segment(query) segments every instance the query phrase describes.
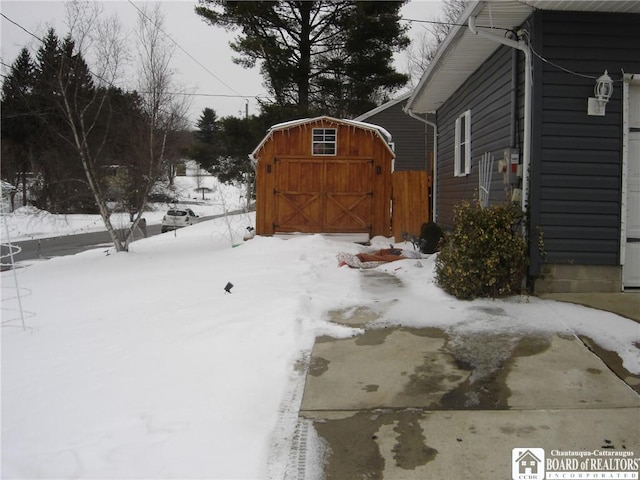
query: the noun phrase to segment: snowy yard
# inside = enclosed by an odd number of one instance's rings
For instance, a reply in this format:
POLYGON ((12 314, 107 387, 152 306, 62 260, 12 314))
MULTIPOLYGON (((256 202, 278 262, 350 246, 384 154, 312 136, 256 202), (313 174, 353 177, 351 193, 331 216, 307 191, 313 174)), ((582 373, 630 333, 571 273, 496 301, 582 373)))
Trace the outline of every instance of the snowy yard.
MULTIPOLYGON (((354 336, 361 331, 329 323, 327 312, 376 302, 361 286, 361 271, 338 266, 338 252, 354 253, 388 246, 388 240, 379 238, 371 247, 335 242, 316 235, 289 239, 256 238, 232 247, 238 240, 229 236, 254 223, 252 215, 236 215, 135 242, 128 253, 105 253, 104 248, 33 264, 17 272, 27 330, 19 321, 12 272, 2 272, 2 478, 171 478, 262 479, 281 469, 271 447, 285 432, 277 428, 280 407, 302 352, 309 352, 317 335, 354 336), (223 290, 228 281, 234 284, 230 294, 223 290)), ((640 373, 635 342, 640 342, 637 324, 615 315, 578 306, 524 297, 463 302, 446 295, 434 284, 433 257, 421 260, 402 260, 378 268, 402 280, 394 295, 397 300, 377 323, 471 331, 557 331, 587 334, 605 348, 619 353, 628 371, 640 373), (499 305, 507 314, 498 321, 477 319, 478 306, 499 305)))

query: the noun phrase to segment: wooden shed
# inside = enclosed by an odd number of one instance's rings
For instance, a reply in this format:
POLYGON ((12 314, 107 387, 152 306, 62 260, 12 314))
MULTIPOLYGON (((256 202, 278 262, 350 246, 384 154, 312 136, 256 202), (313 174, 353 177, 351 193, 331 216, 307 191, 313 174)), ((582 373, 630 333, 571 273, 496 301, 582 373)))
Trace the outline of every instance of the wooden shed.
POLYGON ((380 235, 389 236, 391 220, 391 179, 394 157, 390 135, 381 127, 366 123, 323 116, 274 125, 252 153, 256 171, 256 234, 261 235, 297 233, 364 234, 370 237, 380 235))

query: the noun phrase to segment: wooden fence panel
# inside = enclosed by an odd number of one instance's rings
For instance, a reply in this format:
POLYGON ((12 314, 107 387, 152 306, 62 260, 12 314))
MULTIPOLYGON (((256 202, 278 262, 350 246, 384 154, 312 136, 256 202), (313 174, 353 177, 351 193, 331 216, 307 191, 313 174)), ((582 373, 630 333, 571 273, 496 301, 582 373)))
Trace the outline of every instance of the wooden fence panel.
POLYGON ((403 232, 419 236, 422 224, 430 221, 430 203, 429 199, 430 179, 427 171, 395 171, 392 176, 392 233, 396 242, 402 241, 403 232))

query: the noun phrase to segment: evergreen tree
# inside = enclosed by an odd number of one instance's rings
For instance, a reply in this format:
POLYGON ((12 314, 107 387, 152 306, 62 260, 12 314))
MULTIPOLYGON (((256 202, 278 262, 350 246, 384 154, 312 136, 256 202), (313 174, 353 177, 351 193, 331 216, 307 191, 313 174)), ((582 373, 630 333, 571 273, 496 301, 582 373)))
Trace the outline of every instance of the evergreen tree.
POLYGON ((200 141, 207 144, 215 145, 215 143, 218 131, 217 116, 216 112, 210 108, 205 108, 197 123, 198 129, 195 134, 196 138, 200 141))
POLYGON ((2 85, 1 125, 2 155, 2 177, 8 179, 15 187, 22 186, 22 205, 25 206, 27 201, 27 174, 31 169, 32 160, 37 136, 39 130, 37 117, 31 114, 31 107, 34 82, 35 65, 27 49, 23 48, 16 59, 2 85))
POLYGON ((288 108, 295 106, 295 116, 307 116, 311 113, 321 113, 338 116, 358 115, 365 106, 376 104, 405 83, 409 78, 395 71, 391 65, 393 53, 407 47, 409 41, 405 34, 406 29, 399 24, 399 11, 404 2, 361 2, 349 0, 338 0, 250 2, 218 0, 203 0, 195 12, 212 25, 232 29, 238 28, 242 32, 230 46, 241 55, 234 61, 249 68, 259 63, 265 83, 278 106, 288 108))
POLYGON ((218 136, 218 125, 216 112, 210 108, 205 108, 197 123, 198 130, 194 132, 195 141, 186 152, 186 156, 199 163, 201 167, 213 173, 218 162, 218 158, 220 154, 220 148, 218 136))
POLYGON ((338 70, 331 70, 319 78, 326 80, 324 87, 316 93, 315 103, 321 105, 324 100, 329 103, 323 109, 333 112, 335 116, 341 117, 357 115, 389 100, 388 93, 395 91, 407 83, 409 76, 397 72, 393 67, 393 53, 406 48, 409 44, 409 40, 404 34, 405 29, 399 26, 400 17, 399 12, 402 3, 393 1, 357 1, 351 8, 348 14, 342 18, 341 27, 344 37, 343 45, 338 52, 340 61, 338 70))
POLYGON ((199 129, 194 132, 195 142, 188 150, 186 155, 199 163, 201 167, 213 174, 223 183, 242 183, 247 181, 252 182, 254 172, 249 158, 249 154, 261 139, 264 131, 264 123, 262 118, 253 116, 246 118, 240 118, 231 116, 218 119, 214 110, 206 107, 197 123, 199 129))
POLYGON ((96 90, 88 68, 82 56, 74 51, 74 43, 70 36, 61 41, 53 29, 49 29, 36 55, 37 59, 32 107, 42 125, 41 149, 37 161, 40 178, 36 205, 49 211, 61 213, 98 212, 99 208, 96 204, 84 166, 78 159, 97 147, 100 141, 95 135, 85 136, 80 130, 81 124, 88 128, 93 128, 100 113, 100 107, 95 103, 96 90))
POLYGON ((220 122, 219 143, 219 150, 220 154, 217 165, 214 166, 213 173, 223 182, 229 183, 234 182, 242 183, 249 177, 253 178, 253 168, 249 158, 249 155, 262 138, 256 136, 256 126, 259 121, 254 116, 247 118, 230 117, 223 117, 220 122))
MULTIPOLYGON (((158 179, 167 163, 174 162, 188 139, 183 133, 185 104, 172 101, 169 62, 169 56, 159 40, 162 25, 142 14, 139 18, 147 20, 140 43, 143 68, 140 93, 129 93, 114 87, 105 76, 109 72, 117 72, 121 43, 116 35, 101 35, 97 69, 100 75, 93 74, 70 34, 62 42, 52 28, 47 32, 36 54, 36 62, 31 62, 26 49, 18 59, 14 70, 3 83, 2 118, 3 177, 7 177, 8 153, 16 157, 19 145, 29 145, 37 178, 32 190, 37 193, 31 199, 35 205, 55 213, 99 212, 117 250, 126 251, 143 212, 151 189, 158 179), (115 229, 110 218, 115 209, 126 209, 131 213, 132 225, 115 229), (28 117, 23 129, 13 119, 28 117), (35 132, 34 136, 25 141, 28 132, 35 132)), ((94 24, 84 24, 85 28, 95 28, 94 24)))

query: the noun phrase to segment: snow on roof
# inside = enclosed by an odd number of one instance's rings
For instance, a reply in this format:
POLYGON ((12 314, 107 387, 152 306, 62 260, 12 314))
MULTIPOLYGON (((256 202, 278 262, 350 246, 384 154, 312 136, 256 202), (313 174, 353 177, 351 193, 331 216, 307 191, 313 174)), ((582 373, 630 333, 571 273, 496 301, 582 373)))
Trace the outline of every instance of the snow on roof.
POLYGON ((267 132, 267 134, 250 155, 250 158, 255 161, 256 160, 255 155, 261 149, 264 144, 271 136, 274 131, 283 130, 320 121, 323 120, 336 123, 349 125, 360 128, 366 129, 375 132, 384 140, 388 147, 392 150, 389 146, 392 142, 392 137, 388 130, 378 125, 354 120, 344 119, 339 119, 327 116, 319 116, 319 117, 299 119, 280 123, 271 126, 267 132))
POLYGON ((321 120, 326 120, 334 122, 347 124, 371 130, 377 130, 389 144, 392 140, 391 134, 381 126, 355 120, 343 119, 339 119, 327 116, 321 116, 319 117, 300 119, 277 124, 270 127, 269 132, 276 130, 286 129, 300 125, 311 123, 321 120))

